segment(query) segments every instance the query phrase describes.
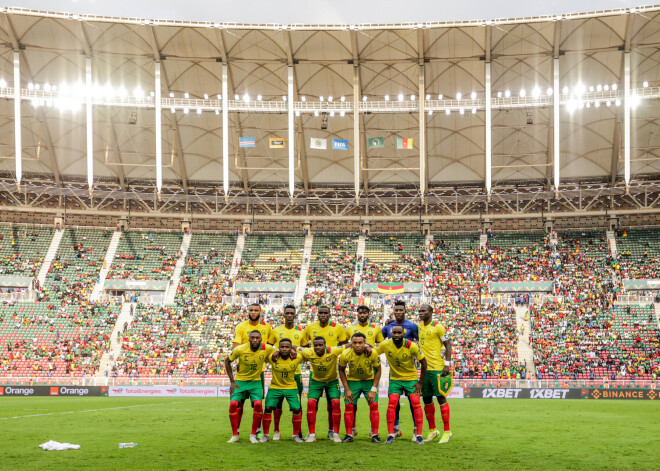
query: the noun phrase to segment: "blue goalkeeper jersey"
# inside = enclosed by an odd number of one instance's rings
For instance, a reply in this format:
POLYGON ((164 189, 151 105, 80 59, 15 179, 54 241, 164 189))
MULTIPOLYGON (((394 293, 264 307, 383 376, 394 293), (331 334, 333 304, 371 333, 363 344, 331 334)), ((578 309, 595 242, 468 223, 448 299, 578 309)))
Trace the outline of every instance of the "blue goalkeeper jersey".
POLYGON ((392 338, 391 331, 392 327, 396 325, 402 325, 404 329, 404 339, 415 341, 419 340, 418 329, 418 325, 406 319, 403 324, 397 324, 396 321, 390 323, 384 327, 382 329, 383 336, 386 338, 392 338))

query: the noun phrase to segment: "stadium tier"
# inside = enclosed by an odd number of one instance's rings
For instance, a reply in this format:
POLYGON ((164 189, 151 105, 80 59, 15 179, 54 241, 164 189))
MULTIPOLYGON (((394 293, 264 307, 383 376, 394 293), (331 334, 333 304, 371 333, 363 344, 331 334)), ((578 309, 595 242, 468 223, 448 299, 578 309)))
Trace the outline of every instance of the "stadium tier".
POLYGON ((49 247, 52 237, 53 229, 26 225, 12 226, 0 225, 0 274, 5 275, 36 276, 39 269, 49 247))
POLYGON ((122 234, 108 277, 112 279, 153 280, 165 280, 171 277, 181 245, 182 236, 180 233, 151 231, 129 231, 122 234))
POLYGON ((237 280, 242 281, 264 282, 281 281, 297 281, 299 277, 303 251, 304 238, 300 236, 273 234, 259 234, 246 237, 239 274, 237 280))
MULTIPOLYGON (((313 235, 307 284, 298 307, 298 325, 315 322, 320 304, 331 306, 332 320, 345 327, 355 322, 356 304, 371 304, 371 321, 381 325, 392 316, 392 302, 398 297, 414 297, 407 317, 417 323, 419 302, 430 302, 437 307, 436 318, 446 325, 454 347, 454 371, 457 378, 478 381, 525 379, 534 368, 538 378, 553 380, 655 380, 659 372, 658 320, 653 305, 617 306, 615 297, 622 289, 621 273, 633 273, 623 257, 610 254, 605 232, 559 232, 556 248, 542 232, 490 233, 483 247, 478 234, 438 233, 427 243, 422 235, 383 233, 366 237, 362 278, 355 282, 359 235, 325 233, 313 235), (549 282, 547 291, 516 298, 517 307, 505 300, 516 293, 491 294, 491 283, 528 283, 549 282), (365 286, 394 282, 422 287, 420 292, 389 295, 362 291, 365 286), (519 354, 520 320, 516 309, 528 309, 531 331, 524 331, 534 351, 528 361, 519 354)), ((236 324, 245 319, 246 307, 234 291, 235 281, 267 282, 284 281, 298 283, 305 238, 296 235, 250 234, 245 239, 241 266, 235 280, 230 273, 238 237, 228 233, 192 233, 174 304, 162 306, 139 303, 125 327, 116 324, 121 308, 89 301, 96 285, 114 230, 65 228, 43 284, 37 287, 33 303, 6 299, 0 311, 2 374, 13 377, 92 376, 98 373, 102 354, 109 350, 112 330, 117 328, 120 347, 107 375, 116 378, 223 378, 223 360, 230 350, 236 324)), ((183 238, 179 233, 136 230, 122 233, 109 276, 131 280, 166 280, 172 276, 183 238)), ((6 241, 9 234, 33 266, 19 273, 36 275, 55 231, 28 226, 17 227, 0 227, 6 241)), ((652 230, 620 232, 621 248, 637 256, 636 273, 652 273, 656 263, 654 255, 639 253, 657 247, 652 230)), ((273 326, 284 322, 280 309, 264 305, 265 316, 273 326)))

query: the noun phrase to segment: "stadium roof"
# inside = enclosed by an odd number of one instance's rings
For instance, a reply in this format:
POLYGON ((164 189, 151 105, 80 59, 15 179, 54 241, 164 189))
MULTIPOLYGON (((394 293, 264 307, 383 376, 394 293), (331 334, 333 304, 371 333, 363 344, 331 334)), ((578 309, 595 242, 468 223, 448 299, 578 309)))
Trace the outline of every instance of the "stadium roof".
POLYGON ((352 186, 355 181, 353 107, 359 105, 360 146, 359 185, 419 185, 420 180, 445 185, 483 183, 486 178, 485 141, 485 111, 486 63, 490 63, 492 108, 492 179, 494 187, 514 181, 553 181, 553 96, 561 90, 560 131, 561 179, 594 178, 615 181, 623 178, 623 106, 617 106, 623 91, 624 55, 630 51, 631 88, 642 97, 631 118, 631 180, 660 173, 658 124, 660 84, 660 6, 581 14, 447 23, 331 25, 234 24, 115 18, 3 8, 0 17, 0 42, 5 43, 0 59, 0 172, 15 176, 13 83, 14 51, 18 51, 21 72, 23 169, 24 175, 47 175, 59 184, 72 178, 87 178, 85 108, 82 102, 59 100, 57 94, 84 95, 87 57, 91 59, 95 99, 93 110, 94 182, 155 181, 156 173, 154 93, 155 62, 160 62, 163 105, 163 180, 179 186, 218 186, 223 177, 221 91, 223 64, 227 64, 229 105, 229 179, 233 188, 244 189, 266 184, 287 187, 289 150, 268 148, 269 137, 287 138, 287 94, 289 65, 293 70, 295 109, 295 174, 296 186, 352 186), (311 149, 311 138, 348 139, 348 150, 311 149), (397 150, 396 138, 413 138, 413 150, 397 150), (425 140, 424 176, 420 178, 419 137, 425 140), (255 137, 255 148, 238 148, 239 137, 255 137), (366 138, 384 137, 384 147, 369 148, 366 138), (553 90, 553 66, 557 59, 560 90, 553 90), (418 130, 421 116, 425 120, 423 134, 418 130))

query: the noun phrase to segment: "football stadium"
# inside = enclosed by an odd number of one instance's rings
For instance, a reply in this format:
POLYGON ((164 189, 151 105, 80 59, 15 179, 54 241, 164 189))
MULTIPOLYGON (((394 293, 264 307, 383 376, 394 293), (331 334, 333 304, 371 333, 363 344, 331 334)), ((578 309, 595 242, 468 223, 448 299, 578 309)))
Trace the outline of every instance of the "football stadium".
POLYGON ((46 11, 0 6, 0 469, 657 469, 660 433, 660 6, 628 6, 615 10, 564 12, 538 16, 411 22, 237 23, 218 16, 196 21, 169 17, 155 5, 151 17, 66 12, 71 2, 58 1, 46 11))

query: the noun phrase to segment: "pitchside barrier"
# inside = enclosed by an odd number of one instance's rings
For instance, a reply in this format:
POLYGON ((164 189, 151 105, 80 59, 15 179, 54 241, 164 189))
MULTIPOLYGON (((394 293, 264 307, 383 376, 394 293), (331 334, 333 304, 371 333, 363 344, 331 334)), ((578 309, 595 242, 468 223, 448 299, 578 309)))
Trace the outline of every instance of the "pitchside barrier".
MULTIPOLYGON (((6 386, 0 386, 0 397, 58 396, 81 397, 85 396, 108 397, 199 397, 226 398, 230 396, 229 386, 108 386, 6 386)), ((596 400, 607 399, 660 400, 660 394, 653 389, 551 388, 496 388, 468 387, 455 386, 449 394, 449 399, 541 399, 552 400, 575 399, 589 399, 596 400)), ((379 391, 379 397, 383 398, 387 397, 387 387, 380 386, 379 391)), ((302 395, 304 399, 307 395, 307 386, 302 395)))

